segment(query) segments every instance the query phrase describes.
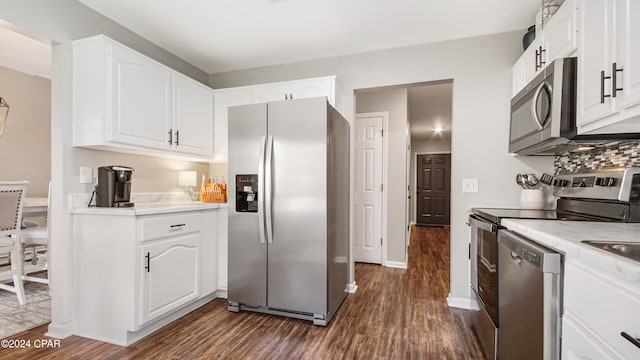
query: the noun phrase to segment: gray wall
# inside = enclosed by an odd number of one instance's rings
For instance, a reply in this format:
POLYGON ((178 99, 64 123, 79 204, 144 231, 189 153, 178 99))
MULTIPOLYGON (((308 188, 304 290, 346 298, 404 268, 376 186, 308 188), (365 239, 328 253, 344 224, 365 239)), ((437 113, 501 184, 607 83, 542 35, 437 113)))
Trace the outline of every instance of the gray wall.
MULTIPOLYGON (((30 182, 27 192, 27 197, 46 197, 48 193, 48 185, 51 173, 51 153, 50 149, 51 139, 50 123, 51 115, 51 80, 27 74, 0 66, 0 97, 4 98, 10 107, 4 134, 0 139, 0 181, 26 180, 30 182)), ((0 114, 0 122, 4 116, 6 109, 1 109, 0 114)))
POLYGON ((208 75, 197 68, 74 0, 39 1, 35 0, 0 0, 0 18, 30 33, 53 41, 53 72, 51 86, 51 176, 53 183, 50 217, 52 224, 52 232, 50 240, 50 273, 52 296, 52 322, 49 327, 49 333, 56 336, 70 335, 73 330, 73 309, 72 304, 73 284, 72 247, 71 216, 69 212, 68 194, 91 191, 91 185, 79 185, 79 167, 112 164, 130 165, 137 169, 135 176, 134 191, 174 191, 177 178, 172 172, 183 169, 196 169, 200 172, 208 172, 208 164, 166 161, 146 157, 82 149, 72 147, 72 48, 70 41, 99 34, 104 34, 135 49, 184 74, 204 83, 208 83, 208 75))
MULTIPOLYGON (((388 209, 403 209, 404 203, 404 187, 406 183, 406 164, 405 166, 407 138, 406 134, 408 117, 407 116, 407 88, 401 88, 368 92, 361 92, 356 95, 356 113, 361 113, 385 111, 389 112, 387 137, 388 145, 388 161, 385 165, 389 176, 385 185, 387 189, 385 202, 388 209)), ((387 257, 384 262, 389 261, 400 263, 406 263, 405 222, 405 211, 389 211, 387 215, 387 229, 385 238, 387 243, 387 257)))
MULTIPOLYGON (((409 84, 453 78, 452 198, 451 255, 451 283, 449 303, 458 306, 470 306, 468 246, 469 230, 465 223, 470 208, 474 206, 519 206, 520 189, 513 180, 516 173, 524 171, 551 171, 553 158, 549 157, 539 158, 516 158, 507 153, 511 89, 511 68, 522 52, 521 41, 523 31, 514 32, 337 57, 210 75, 210 84, 218 88, 329 75, 336 75, 344 87, 345 95, 342 114, 351 122, 354 115, 354 90, 402 84, 409 84), (479 193, 461 193, 461 181, 465 178, 479 178, 479 193)), ((404 212, 403 208, 389 208, 388 212, 404 212)))

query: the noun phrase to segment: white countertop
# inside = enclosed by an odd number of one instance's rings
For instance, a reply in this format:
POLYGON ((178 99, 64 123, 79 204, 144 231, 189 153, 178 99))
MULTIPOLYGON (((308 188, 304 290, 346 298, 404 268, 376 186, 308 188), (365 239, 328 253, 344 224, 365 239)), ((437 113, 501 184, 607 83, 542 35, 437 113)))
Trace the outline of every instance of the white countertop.
POLYGON ((505 219, 500 223, 507 228, 543 245, 563 253, 567 262, 579 262, 597 272, 618 278, 632 284, 635 288, 640 289, 640 263, 606 251, 581 243, 582 240, 614 241, 618 242, 635 242, 640 243, 640 224, 572 221, 534 220, 516 219, 505 219))
POLYGON ((135 207, 121 208, 99 207, 73 207, 70 212, 74 214, 111 215, 112 216, 126 216, 147 215, 169 213, 177 212, 194 211, 213 209, 224 208, 228 207, 226 203, 203 202, 155 202, 151 203, 138 203, 133 206, 135 207))

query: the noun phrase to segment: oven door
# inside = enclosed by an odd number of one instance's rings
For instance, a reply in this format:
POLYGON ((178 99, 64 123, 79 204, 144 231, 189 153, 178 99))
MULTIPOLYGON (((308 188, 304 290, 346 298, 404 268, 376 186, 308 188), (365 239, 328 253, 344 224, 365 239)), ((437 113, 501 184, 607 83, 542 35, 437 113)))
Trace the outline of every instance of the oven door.
POLYGON ((497 327, 498 323, 497 298, 497 239, 498 225, 488 221, 476 215, 473 214, 469 216, 469 221, 471 228, 471 281, 472 287, 482 305, 493 322, 497 327))

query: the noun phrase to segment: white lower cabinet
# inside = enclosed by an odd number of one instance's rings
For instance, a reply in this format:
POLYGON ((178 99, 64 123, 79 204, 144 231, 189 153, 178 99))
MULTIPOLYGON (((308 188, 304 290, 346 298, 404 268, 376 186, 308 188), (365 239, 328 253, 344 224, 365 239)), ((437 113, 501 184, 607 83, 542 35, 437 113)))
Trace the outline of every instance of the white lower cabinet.
POLYGON ((140 324, 142 325, 163 315, 198 297, 199 291, 200 233, 195 233, 186 236, 182 236, 141 246, 141 254, 140 281, 141 285, 140 290, 141 305, 140 318, 140 324))
POLYGON ((96 208, 73 214, 74 288, 74 334, 85 337, 120 345, 130 344, 218 296, 219 262, 218 225, 221 217, 220 208, 144 215, 135 215, 134 210, 96 208))
POLYGON ((579 359, 636 359, 640 358, 640 349, 620 334, 624 332, 635 338, 640 338, 640 293, 637 286, 591 271, 588 265, 578 263, 567 262, 565 266, 564 281, 564 295, 563 336, 563 354, 567 354, 565 358, 570 359, 573 353, 579 359))
POLYGON ((580 326, 569 314, 565 314, 562 324, 562 337, 563 341, 562 346, 561 358, 567 360, 594 360, 615 359, 615 356, 610 353, 603 347, 601 343, 580 326))

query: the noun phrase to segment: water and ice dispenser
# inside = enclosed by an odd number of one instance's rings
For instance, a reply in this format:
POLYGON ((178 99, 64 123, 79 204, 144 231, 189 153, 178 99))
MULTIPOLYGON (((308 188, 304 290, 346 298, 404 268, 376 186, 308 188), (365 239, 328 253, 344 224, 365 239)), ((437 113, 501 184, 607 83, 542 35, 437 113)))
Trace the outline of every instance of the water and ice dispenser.
POLYGON ((250 174, 248 175, 236 175, 235 183, 236 187, 236 212, 258 212, 258 174, 250 174))

